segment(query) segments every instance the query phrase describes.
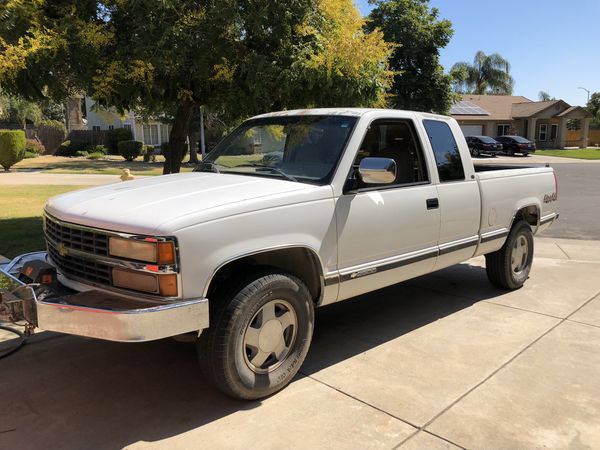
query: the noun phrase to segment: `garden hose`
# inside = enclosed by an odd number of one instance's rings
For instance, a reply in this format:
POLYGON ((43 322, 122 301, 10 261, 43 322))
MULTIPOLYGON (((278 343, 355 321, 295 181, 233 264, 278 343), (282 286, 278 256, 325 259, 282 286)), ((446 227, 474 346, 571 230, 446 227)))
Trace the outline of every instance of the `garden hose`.
POLYGON ((0 359, 4 358, 14 353, 24 346, 26 342, 26 336, 21 332, 15 329, 7 327, 0 325, 0 329, 11 332, 19 336, 19 341, 16 346, 10 349, 0 353, 0 359))

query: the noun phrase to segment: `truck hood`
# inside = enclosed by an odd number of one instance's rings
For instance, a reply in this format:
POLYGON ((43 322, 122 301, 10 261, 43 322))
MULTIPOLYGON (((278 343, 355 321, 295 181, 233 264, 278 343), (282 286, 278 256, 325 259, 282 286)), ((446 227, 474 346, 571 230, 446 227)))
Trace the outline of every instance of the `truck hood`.
POLYGON ((283 180, 241 175, 208 173, 186 173, 147 178, 76 191, 51 198, 45 208, 47 213, 63 221, 119 232, 158 235, 172 234, 185 227, 212 220, 262 209, 332 197, 331 186, 320 186, 283 180))

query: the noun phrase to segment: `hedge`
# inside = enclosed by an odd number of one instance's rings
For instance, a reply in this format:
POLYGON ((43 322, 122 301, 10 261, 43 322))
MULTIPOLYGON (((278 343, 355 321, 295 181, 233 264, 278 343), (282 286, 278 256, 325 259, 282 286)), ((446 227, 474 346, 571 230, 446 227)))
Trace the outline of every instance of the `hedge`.
POLYGON ((143 143, 139 141, 129 140, 123 140, 118 143, 118 150, 120 155, 124 157, 128 161, 132 161, 136 158, 142 153, 143 143))
POLYGON ((0 164, 4 169, 5 171, 9 171, 10 167, 23 159, 25 155, 26 137, 24 130, 0 130, 0 164))
POLYGON ((133 139, 132 131, 124 128, 116 128, 108 131, 106 142, 106 146, 108 147, 110 154, 119 154, 118 150, 118 146, 119 142, 124 141, 129 141, 133 139))
POLYGON ((86 141, 82 141, 71 139, 63 142, 58 148, 55 154, 57 156, 61 156, 70 157, 77 156, 77 152, 86 152, 95 151, 95 146, 90 143, 86 141))

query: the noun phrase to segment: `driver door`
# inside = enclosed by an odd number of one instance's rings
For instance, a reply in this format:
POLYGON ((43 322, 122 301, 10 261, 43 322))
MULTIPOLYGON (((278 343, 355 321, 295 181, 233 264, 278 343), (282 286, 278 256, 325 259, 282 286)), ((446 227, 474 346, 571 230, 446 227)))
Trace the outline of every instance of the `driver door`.
POLYGON ((340 276, 339 301, 348 298, 430 272, 436 263, 440 224, 439 200, 436 187, 431 181, 423 151, 416 134, 414 124, 409 119, 387 120, 375 120, 368 129, 354 164, 356 169, 364 157, 378 157, 391 158, 396 162, 397 174, 394 182, 383 185, 367 185, 359 182, 356 188, 338 198, 336 204, 336 215, 338 234, 338 265, 340 276))

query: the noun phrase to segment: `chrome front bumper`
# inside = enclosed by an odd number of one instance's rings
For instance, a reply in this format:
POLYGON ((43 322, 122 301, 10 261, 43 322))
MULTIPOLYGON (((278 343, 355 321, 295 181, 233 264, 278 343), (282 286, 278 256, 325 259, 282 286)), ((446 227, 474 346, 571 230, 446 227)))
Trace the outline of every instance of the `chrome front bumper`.
POLYGON ((40 293, 38 286, 24 284, 14 274, 15 264, 10 264, 0 271, 0 316, 10 302, 14 311, 16 304, 29 322, 43 330, 121 342, 144 342, 201 330, 209 326, 209 303, 207 298, 199 298, 160 304, 143 299, 134 299, 103 291, 94 290, 59 296, 52 296, 44 292, 40 293))

